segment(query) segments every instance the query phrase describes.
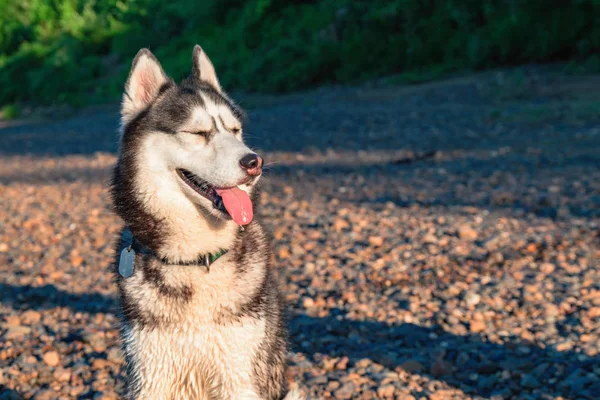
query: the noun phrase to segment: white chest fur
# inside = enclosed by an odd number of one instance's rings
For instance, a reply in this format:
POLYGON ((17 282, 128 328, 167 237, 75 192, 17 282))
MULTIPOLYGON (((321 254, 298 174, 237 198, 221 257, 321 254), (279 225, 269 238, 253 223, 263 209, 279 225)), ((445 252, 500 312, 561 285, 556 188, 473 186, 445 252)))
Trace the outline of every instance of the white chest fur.
POLYGON ((254 399, 260 398, 253 390, 254 386, 251 382, 253 359, 265 336, 265 320, 259 316, 234 318, 226 317, 240 313, 240 307, 251 299, 259 289, 266 268, 260 263, 248 266, 242 277, 238 276, 233 263, 226 254, 213 264, 208 274, 204 268, 196 266, 179 266, 161 269, 161 284, 175 291, 188 287, 191 294, 185 301, 179 298, 162 295, 160 286, 144 277, 144 271, 138 268, 124 286, 126 295, 140 305, 142 313, 146 313, 159 321, 156 325, 134 325, 125 327, 124 332, 125 349, 134 367, 134 391, 139 392, 135 399, 200 399, 207 398, 254 399))
POLYGON ((142 369, 138 371, 143 377, 143 383, 139 390, 138 398, 167 399, 203 399, 213 398, 236 399, 256 399, 260 398, 253 390, 251 365, 253 357, 264 336, 264 320, 243 320, 238 324, 228 326, 200 325, 185 329, 171 328, 167 331, 161 330, 131 329, 125 333, 126 346, 134 363, 142 369))

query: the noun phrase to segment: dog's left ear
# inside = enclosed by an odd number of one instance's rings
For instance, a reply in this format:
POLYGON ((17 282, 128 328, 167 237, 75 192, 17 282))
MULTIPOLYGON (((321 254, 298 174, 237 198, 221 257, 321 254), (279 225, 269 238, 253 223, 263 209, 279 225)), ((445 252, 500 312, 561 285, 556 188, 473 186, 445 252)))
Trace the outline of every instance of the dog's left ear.
POLYGON ((222 92, 221 87, 217 78, 214 67, 212 63, 206 54, 199 45, 195 45, 193 52, 193 73, 194 77, 200 81, 205 82, 209 84, 215 88, 218 92, 222 92))
POLYGON ((130 119, 139 112, 148 106, 157 96, 162 85, 169 81, 160 64, 153 54, 147 49, 141 49, 136 56, 132 64, 132 68, 125 86, 125 92, 123 98, 121 112, 124 121, 130 119))

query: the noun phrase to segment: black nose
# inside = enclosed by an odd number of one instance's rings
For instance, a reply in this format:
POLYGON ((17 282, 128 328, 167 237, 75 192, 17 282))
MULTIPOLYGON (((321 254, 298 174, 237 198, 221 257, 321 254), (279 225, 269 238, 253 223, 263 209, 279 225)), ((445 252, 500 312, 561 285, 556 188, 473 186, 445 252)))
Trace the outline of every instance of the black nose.
POLYGON ((249 171, 259 169, 262 167, 262 160, 257 154, 251 153, 246 155, 240 159, 240 165, 245 169, 249 171))

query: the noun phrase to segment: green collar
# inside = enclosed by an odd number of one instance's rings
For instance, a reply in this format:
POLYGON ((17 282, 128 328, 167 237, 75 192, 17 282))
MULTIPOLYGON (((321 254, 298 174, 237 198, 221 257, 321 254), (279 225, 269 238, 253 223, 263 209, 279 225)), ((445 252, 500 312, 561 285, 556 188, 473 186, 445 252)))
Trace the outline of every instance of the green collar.
POLYGON ((219 259, 219 258, 228 253, 228 250, 224 250, 222 249, 215 253, 209 253, 201 255, 196 259, 190 261, 180 262, 174 262, 167 259, 163 257, 158 257, 152 250, 145 246, 135 238, 132 238, 129 248, 139 253, 153 256, 158 259, 165 264, 186 266, 201 265, 206 267, 207 271, 209 271, 210 266, 219 259))
POLYGON ((123 278, 127 278, 133 275, 134 271, 135 257, 137 252, 141 255, 147 255, 155 258, 166 264, 174 265, 193 266, 201 265, 205 267, 207 272, 210 272, 210 265, 217 261, 217 260, 228 252, 227 250, 220 250, 215 253, 210 253, 202 255, 195 260, 184 262, 173 262, 164 258, 159 257, 150 249, 134 238, 129 229, 125 229, 121 238, 121 243, 124 247, 121 249, 118 269, 119 273, 123 278))
POLYGON ((206 267, 207 271, 209 271, 210 266, 222 256, 229 252, 226 250, 221 250, 216 253, 208 253, 200 256, 194 260, 182 262, 173 262, 165 258, 161 258, 161 261, 166 264, 175 265, 187 266, 196 265, 202 265, 206 267))
POLYGON ((220 251, 214 254, 210 253, 208 253, 209 261, 210 264, 214 263, 217 259, 224 255, 229 251, 225 250, 220 250, 220 251))

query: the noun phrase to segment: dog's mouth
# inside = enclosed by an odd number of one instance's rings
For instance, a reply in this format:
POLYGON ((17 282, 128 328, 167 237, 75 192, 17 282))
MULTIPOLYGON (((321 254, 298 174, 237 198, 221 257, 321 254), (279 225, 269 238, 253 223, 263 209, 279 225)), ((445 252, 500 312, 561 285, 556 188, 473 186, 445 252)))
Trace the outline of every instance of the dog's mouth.
POLYGON ((248 195, 245 191, 236 186, 228 188, 218 188, 201 178, 197 175, 185 169, 177 168, 176 171, 181 180, 196 193, 210 201, 215 209, 219 211, 225 215, 230 216, 233 221, 239 225, 247 225, 252 221, 253 215, 253 207, 248 195))
POLYGON ((214 186, 209 183, 198 176, 187 170, 178 168, 176 170, 179 177, 191 188, 197 193, 204 197, 213 203, 214 208, 215 208, 226 213, 221 197, 217 193, 214 186))

